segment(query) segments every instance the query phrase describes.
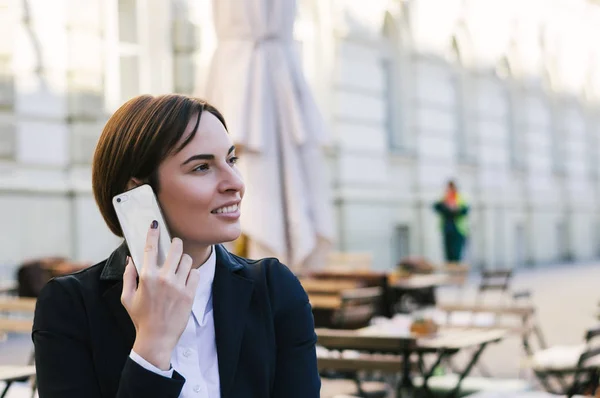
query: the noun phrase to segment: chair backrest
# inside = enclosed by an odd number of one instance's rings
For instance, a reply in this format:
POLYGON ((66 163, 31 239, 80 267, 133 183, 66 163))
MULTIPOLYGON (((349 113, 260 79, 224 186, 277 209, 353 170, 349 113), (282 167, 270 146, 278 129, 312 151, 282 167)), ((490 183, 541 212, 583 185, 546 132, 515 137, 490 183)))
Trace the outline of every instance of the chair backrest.
POLYGON ((350 270, 368 270, 372 268, 373 262, 373 257, 371 253, 365 252, 331 252, 327 254, 326 267, 328 269, 341 269, 339 268, 350 270))
POLYGON ((463 286, 466 282, 469 274, 470 268, 469 264, 459 263, 453 263, 442 266, 442 270, 449 276, 451 280, 451 284, 461 286, 463 286))
POLYGON ((372 318, 377 315, 381 306, 381 301, 383 297, 383 289, 380 287, 369 287, 367 288, 361 288, 345 290, 341 294, 341 304, 339 309, 333 315, 332 324, 334 328, 343 329, 355 329, 367 326, 372 318))
POLYGON ((336 294, 336 295, 345 290, 361 287, 361 282, 357 280, 321 279, 300 278, 299 279, 302 285, 305 290, 309 295, 314 294, 336 294))
POLYGON ((499 293, 500 299, 508 301, 510 298, 509 294, 510 292, 513 270, 483 270, 481 273, 481 279, 478 288, 478 301, 482 302, 484 300, 484 296, 489 297, 491 292, 499 293))
POLYGON ((17 292, 19 297, 38 297, 40 292, 43 287, 51 278, 51 273, 46 268, 47 265, 62 261, 64 259, 54 258, 50 258, 48 259, 41 259, 29 261, 22 264, 18 269, 17 274, 18 290, 17 292))
POLYGON ((513 270, 483 270, 481 273, 481 280, 480 284, 478 288, 480 292, 483 291, 493 290, 508 291, 513 274, 513 270))
POLYGON ((596 325, 586 331, 585 338, 586 347, 584 351, 581 355, 578 362, 578 366, 585 366, 589 361, 593 360, 595 365, 600 365, 600 358, 595 357, 600 357, 600 325, 596 325))

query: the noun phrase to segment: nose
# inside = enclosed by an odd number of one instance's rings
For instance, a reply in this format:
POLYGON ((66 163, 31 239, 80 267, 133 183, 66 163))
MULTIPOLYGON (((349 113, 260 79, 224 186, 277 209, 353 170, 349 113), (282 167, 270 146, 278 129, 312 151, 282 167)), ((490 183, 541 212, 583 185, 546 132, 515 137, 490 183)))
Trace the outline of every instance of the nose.
POLYGON ((226 192, 243 193, 245 186, 243 180, 239 171, 236 167, 232 167, 228 165, 221 174, 221 179, 220 183, 219 190, 224 193, 226 192))

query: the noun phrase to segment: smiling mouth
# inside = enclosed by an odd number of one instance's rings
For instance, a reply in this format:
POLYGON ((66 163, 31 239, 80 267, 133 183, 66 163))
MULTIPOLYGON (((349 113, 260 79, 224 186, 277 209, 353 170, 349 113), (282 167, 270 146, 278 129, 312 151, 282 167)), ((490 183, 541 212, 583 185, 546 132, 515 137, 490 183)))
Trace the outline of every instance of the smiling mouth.
POLYGON ((211 211, 212 214, 224 214, 233 213, 239 210, 239 204, 233 204, 235 205, 221 207, 221 208, 211 211))

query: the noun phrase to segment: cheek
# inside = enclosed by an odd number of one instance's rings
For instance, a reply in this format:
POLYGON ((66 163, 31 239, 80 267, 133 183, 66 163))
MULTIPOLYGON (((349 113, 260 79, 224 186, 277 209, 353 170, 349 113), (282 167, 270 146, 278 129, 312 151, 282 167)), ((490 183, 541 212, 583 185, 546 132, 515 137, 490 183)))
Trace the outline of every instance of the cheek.
POLYGON ((160 198, 161 202, 171 215, 183 215, 188 217, 192 217, 209 212, 212 198, 211 190, 203 184, 195 183, 187 181, 174 179, 162 186, 160 198))

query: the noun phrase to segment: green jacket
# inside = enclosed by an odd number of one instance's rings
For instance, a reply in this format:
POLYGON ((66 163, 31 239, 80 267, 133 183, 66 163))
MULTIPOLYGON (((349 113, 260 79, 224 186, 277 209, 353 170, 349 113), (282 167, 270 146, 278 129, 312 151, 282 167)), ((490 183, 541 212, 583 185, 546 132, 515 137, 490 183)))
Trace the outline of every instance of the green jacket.
POLYGON ((465 237, 469 235, 468 214, 469 210, 469 206, 465 199, 459 194, 457 198, 458 209, 451 209, 446 206, 443 199, 435 203, 434 209, 440 216, 440 226, 443 231, 448 223, 452 223, 460 234, 465 237))

